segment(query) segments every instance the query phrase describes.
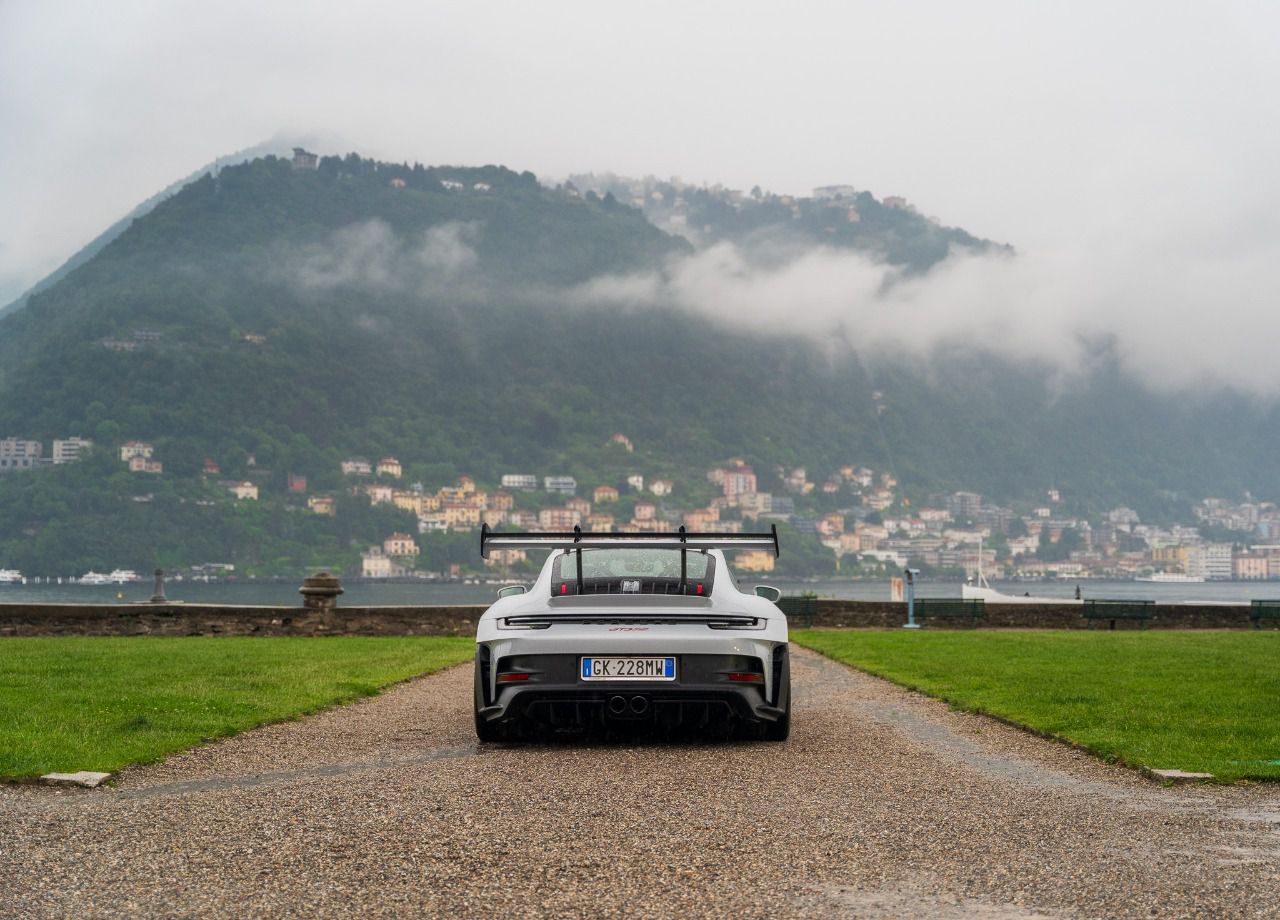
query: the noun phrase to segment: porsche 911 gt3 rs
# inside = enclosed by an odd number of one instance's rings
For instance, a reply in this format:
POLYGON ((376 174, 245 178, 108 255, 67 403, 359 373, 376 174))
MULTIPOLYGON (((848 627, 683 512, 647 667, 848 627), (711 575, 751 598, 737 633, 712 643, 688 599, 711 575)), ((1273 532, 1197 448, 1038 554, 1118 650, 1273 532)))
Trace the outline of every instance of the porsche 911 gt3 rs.
POLYGON ((551 549, 533 587, 507 586, 478 623, 474 686, 476 733, 483 742, 561 734, 642 729, 717 734, 749 734, 778 742, 789 734, 790 689, 787 620, 774 602, 779 592, 765 585, 743 592, 725 558, 723 550, 766 549, 779 552, 776 534, 694 533, 683 530, 667 533, 497 533, 485 526, 480 537, 482 556, 494 549, 551 549))

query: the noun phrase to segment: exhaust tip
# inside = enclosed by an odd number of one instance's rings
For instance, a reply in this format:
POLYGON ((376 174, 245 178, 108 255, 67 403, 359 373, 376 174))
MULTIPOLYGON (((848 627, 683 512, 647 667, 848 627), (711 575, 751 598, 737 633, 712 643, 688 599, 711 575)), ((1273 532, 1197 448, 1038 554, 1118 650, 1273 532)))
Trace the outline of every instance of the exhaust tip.
POLYGON ((644 714, 648 709, 649 703, 646 697, 640 696, 634 696, 630 701, 630 707, 632 712, 637 715, 644 714))
POLYGON ((615 715, 619 715, 625 712, 627 708, 627 702, 625 698, 621 696, 614 696, 609 699, 607 704, 609 711, 615 715))

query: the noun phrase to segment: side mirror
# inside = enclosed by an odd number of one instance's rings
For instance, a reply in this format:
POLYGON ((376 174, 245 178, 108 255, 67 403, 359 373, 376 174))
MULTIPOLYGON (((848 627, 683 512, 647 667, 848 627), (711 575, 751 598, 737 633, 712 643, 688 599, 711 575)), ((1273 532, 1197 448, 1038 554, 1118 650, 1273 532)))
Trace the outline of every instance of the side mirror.
POLYGON ((517 595, 527 593, 527 588, 523 585, 507 585, 498 589, 497 594, 499 598, 503 598, 517 595))
POLYGON ((755 595, 766 599, 773 603, 777 603, 781 596, 781 592, 778 588, 767 585, 756 585, 754 589, 755 595))

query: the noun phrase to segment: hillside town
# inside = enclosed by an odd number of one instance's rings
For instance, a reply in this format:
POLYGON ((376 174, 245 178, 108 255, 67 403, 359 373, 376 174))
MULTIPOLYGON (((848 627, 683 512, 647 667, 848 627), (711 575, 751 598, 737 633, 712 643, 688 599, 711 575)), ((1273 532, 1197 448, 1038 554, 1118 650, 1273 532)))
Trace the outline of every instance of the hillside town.
MULTIPOLYGON (((779 524, 814 539, 829 553, 834 573, 875 577, 912 565, 940 577, 1059 578, 1254 580, 1280 578, 1280 510, 1272 503, 1232 503, 1210 498, 1195 506, 1197 521, 1231 532, 1231 540, 1209 540, 1197 525, 1145 525, 1131 508, 1117 507, 1093 521, 1061 514, 1062 497, 1056 488, 1047 490, 1044 504, 1019 512, 964 491, 931 496, 929 503, 914 508, 893 474, 850 463, 814 480, 804 468, 772 470, 781 490, 763 490, 754 468, 738 457, 704 471, 716 493, 703 505, 681 500, 676 482, 635 472, 618 483, 581 484, 569 474, 504 473, 492 489, 465 475, 432 493, 418 484, 400 487, 401 463, 389 456, 374 462, 356 458, 342 463, 343 475, 359 480, 350 487, 374 504, 389 503, 417 515, 419 536, 489 527, 528 531, 665 531, 683 526, 693 531, 737 532, 779 524)), ((362 556, 362 574, 371 578, 412 575, 420 547, 413 536, 395 532, 362 556)), ((770 573, 777 562, 771 553, 756 551, 737 553, 734 565, 743 572, 770 573)), ((496 551, 485 564, 503 568, 527 561, 523 550, 496 551)), ((307 503, 318 513, 333 514, 332 496, 312 496, 307 503)), ((631 447, 626 435, 616 434, 613 442, 631 447)))
MULTIPOLYGON (((413 514, 417 532, 394 531, 360 553, 359 575, 372 579, 422 576, 423 546, 438 535, 475 531, 482 526, 536 532, 573 530, 650 532, 676 530, 738 532, 778 525, 818 547, 814 571, 778 570, 782 573, 880 578, 911 565, 929 577, 1015 579, 1148 579, 1158 581, 1256 581, 1280 579, 1280 507, 1271 502, 1206 497, 1192 507, 1193 520, 1175 524, 1145 523, 1134 509, 1120 506, 1089 517, 1067 514, 1060 490, 1047 488, 1040 503, 1008 508, 969 490, 934 494, 914 504, 893 473, 852 462, 813 477, 808 469, 773 467, 761 474, 742 457, 730 458, 701 472, 697 486, 636 470, 612 482, 583 482, 561 471, 509 471, 486 483, 464 474, 444 486, 405 481, 405 465, 394 456, 351 457, 339 463, 346 494, 413 514)), ((43 442, 14 436, 0 440, 0 474, 76 462, 94 446, 91 440, 73 436, 54 440, 47 455, 43 442)), ((270 487, 254 470, 249 456, 249 478, 223 479, 218 461, 206 457, 201 477, 232 502, 258 502, 270 487)), ((339 513, 338 493, 311 489, 306 475, 282 476, 283 498, 310 513, 332 517, 339 513)), ((131 438, 118 446, 119 462, 142 479, 164 476, 165 468, 152 443, 131 438)), ((771 553, 738 552, 734 565, 744 572, 774 573, 778 563, 771 553)), ((495 551, 484 565, 505 570, 527 570, 531 564, 522 550, 495 551)), ((635 448, 627 434, 615 433, 608 443, 627 457, 635 448)), ((466 562, 432 574, 459 575, 466 562)))

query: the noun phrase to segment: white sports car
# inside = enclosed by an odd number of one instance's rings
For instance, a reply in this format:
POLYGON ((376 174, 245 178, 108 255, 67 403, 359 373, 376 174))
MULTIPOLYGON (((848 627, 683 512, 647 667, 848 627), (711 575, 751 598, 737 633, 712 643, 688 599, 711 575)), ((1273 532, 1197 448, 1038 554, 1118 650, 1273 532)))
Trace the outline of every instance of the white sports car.
POLYGON ((769 534, 695 533, 690 532, 607 534, 581 532, 512 534, 492 532, 482 527, 481 552, 487 558, 490 549, 552 548, 533 588, 507 586, 478 622, 475 668, 475 727, 482 742, 555 734, 640 729, 752 734, 778 742, 788 737, 790 692, 787 621, 774 602, 778 589, 759 585, 751 594, 740 591, 722 549, 778 549, 776 528, 769 534))

